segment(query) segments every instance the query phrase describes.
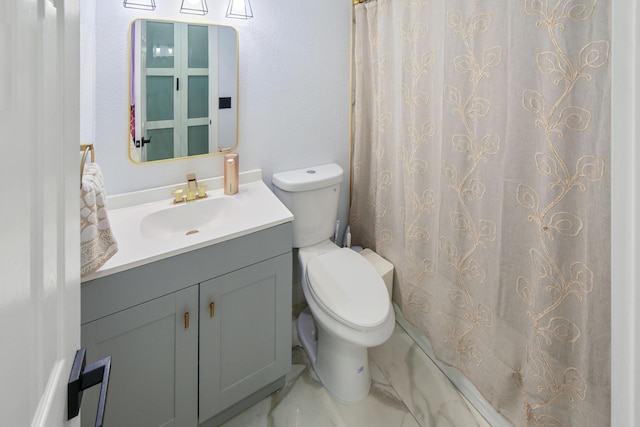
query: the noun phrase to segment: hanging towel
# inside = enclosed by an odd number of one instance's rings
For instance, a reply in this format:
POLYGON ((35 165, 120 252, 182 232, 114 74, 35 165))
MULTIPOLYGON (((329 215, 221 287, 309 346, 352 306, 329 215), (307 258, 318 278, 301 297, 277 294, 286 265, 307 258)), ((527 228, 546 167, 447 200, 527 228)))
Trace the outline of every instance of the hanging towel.
POLYGON ((85 166, 81 184, 81 204, 80 208, 81 224, 81 277, 97 270, 118 251, 117 243, 111 229, 107 214, 106 201, 106 196, 103 177, 99 166, 95 163, 91 163, 85 166))

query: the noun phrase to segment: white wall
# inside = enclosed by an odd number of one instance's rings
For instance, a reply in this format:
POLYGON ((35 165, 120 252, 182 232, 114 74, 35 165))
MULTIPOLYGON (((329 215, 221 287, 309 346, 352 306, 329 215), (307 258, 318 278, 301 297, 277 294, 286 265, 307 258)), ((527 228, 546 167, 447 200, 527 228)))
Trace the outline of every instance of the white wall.
POLYGON ((124 8, 121 1, 82 2, 82 101, 81 136, 83 142, 94 142, 96 149, 96 161, 102 168, 108 195, 183 182, 187 173, 195 172, 200 179, 222 175, 222 156, 139 165, 129 161, 127 151, 128 111, 128 27, 133 19, 167 19, 203 23, 233 25, 239 32, 239 148, 241 171, 261 168, 266 183, 274 172, 331 162, 338 162, 345 171, 339 217, 344 228, 348 214, 350 113, 350 46, 351 2, 346 0, 326 0, 315 2, 253 0, 254 18, 247 21, 224 18, 228 0, 208 1, 209 13, 206 17, 179 14, 180 0, 156 1, 156 11, 144 11, 124 8))

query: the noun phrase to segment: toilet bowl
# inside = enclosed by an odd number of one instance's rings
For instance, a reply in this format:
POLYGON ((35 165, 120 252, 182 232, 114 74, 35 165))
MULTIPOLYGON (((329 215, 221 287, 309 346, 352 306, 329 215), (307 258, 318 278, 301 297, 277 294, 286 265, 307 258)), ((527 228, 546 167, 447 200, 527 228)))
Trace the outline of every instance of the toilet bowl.
POLYGON ((359 402, 369 394, 371 380, 368 361, 368 348, 382 344, 389 338, 394 329, 395 317, 384 282, 375 269, 359 254, 349 249, 341 248, 334 245, 334 250, 303 260, 317 248, 304 248, 298 253, 304 270, 302 287, 309 308, 299 316, 297 325, 298 335, 316 373, 327 390, 338 400, 349 403, 359 402))
POLYGON ((356 403, 368 395, 371 383, 371 378, 368 363, 368 348, 382 344, 390 337, 395 325, 395 317, 387 289, 382 278, 375 268, 363 257, 351 249, 339 247, 329 240, 335 228, 340 188, 343 172, 337 163, 273 174, 274 192, 294 215, 293 230, 293 246, 299 248, 298 255, 302 273, 301 284, 308 307, 299 317, 297 323, 298 337, 318 377, 327 390, 338 400, 349 403, 356 403))

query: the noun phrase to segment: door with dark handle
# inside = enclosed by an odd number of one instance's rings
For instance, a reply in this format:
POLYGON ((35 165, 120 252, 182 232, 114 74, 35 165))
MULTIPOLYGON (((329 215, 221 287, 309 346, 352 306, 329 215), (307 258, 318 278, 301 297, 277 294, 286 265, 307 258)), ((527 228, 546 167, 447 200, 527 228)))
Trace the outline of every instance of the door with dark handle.
POLYGON ((84 390, 100 383, 101 383, 95 426, 99 427, 103 426, 111 364, 111 357, 109 356, 91 364, 86 367, 86 349, 81 347, 76 353, 70 376, 67 389, 68 415, 69 420, 77 416, 79 412, 82 399, 82 395, 84 390))

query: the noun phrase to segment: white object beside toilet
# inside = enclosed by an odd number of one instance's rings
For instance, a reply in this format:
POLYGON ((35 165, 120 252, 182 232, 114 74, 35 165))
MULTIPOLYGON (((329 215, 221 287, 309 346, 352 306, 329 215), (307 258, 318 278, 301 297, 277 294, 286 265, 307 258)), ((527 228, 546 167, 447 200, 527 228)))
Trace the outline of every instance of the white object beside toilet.
POLYGON ((367 248, 358 253, 362 256, 375 268, 382 278, 388 292, 389 298, 392 299, 393 287, 393 281, 394 267, 391 263, 381 256, 372 250, 367 248))
POLYGON ((378 271, 367 259, 351 249, 339 247, 329 240, 335 231, 340 185, 343 178, 343 171, 337 163, 273 174, 274 192, 294 215, 294 247, 298 248, 302 274, 302 287, 309 308, 299 316, 297 326, 299 338, 319 378, 327 390, 339 400, 350 403, 358 402, 368 395, 371 382, 368 360, 367 349, 384 343, 394 330, 395 317, 387 289, 378 271))

